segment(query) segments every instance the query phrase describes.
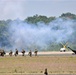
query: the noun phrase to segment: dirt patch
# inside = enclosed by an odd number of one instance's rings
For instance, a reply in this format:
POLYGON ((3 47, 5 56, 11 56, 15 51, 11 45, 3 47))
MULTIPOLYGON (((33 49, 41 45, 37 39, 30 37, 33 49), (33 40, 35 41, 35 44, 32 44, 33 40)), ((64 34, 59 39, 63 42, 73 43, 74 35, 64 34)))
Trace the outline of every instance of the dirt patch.
POLYGON ((5 74, 9 73, 10 75, 13 74, 18 74, 18 73, 26 75, 27 73, 32 74, 43 74, 44 73, 44 69, 47 68, 48 69, 48 73, 51 74, 76 74, 76 56, 39 56, 35 57, 35 56, 30 57, 28 56, 23 56, 25 57, 20 56, 14 57, 16 56, 9 57, 11 56, 7 56, 3 57, 0 57, 0 74, 4 75, 2 74, 7 73, 5 74))

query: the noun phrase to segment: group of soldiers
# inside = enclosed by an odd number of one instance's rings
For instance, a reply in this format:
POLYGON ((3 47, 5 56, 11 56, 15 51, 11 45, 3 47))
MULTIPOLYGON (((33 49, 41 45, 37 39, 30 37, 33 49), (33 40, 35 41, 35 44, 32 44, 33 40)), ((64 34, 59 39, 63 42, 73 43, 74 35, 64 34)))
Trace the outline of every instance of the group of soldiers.
MULTIPOLYGON (((0 56, 4 56, 6 53, 3 49, 0 49, 0 56)), ((14 55, 17 56, 19 53, 18 49, 15 49, 15 51, 14 55)), ((25 54, 25 50, 23 48, 21 52, 22 54, 23 57, 25 54)), ((28 54, 31 58, 32 55, 32 53, 31 49, 28 53, 28 54)), ((10 49, 9 55, 12 56, 13 55, 13 51, 11 50, 10 49)), ((36 50, 35 48, 34 55, 37 56, 38 50, 37 52, 37 48, 36 50)))
MULTIPOLYGON (((17 48, 14 54, 16 57, 18 55, 18 51, 17 48)), ((12 50, 10 50, 9 55, 12 56, 13 54, 12 50)))
MULTIPOLYGON (((23 57, 25 54, 25 50, 23 48, 21 52, 22 54, 23 57)), ((31 58, 32 55, 32 53, 31 49, 28 53, 28 54, 31 58)), ((14 54, 16 56, 17 56, 19 52, 18 52, 17 48, 14 54)), ((34 53, 35 55, 36 57, 38 52, 36 49, 35 49, 34 53)), ((12 49, 9 53, 10 56, 14 55, 13 54, 12 49)))

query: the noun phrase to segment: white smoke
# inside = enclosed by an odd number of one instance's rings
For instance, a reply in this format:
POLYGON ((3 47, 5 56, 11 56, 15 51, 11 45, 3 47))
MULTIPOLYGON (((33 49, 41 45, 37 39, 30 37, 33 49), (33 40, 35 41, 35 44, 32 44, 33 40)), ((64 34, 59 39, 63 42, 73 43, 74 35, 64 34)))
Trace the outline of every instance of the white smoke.
POLYGON ((74 24, 72 20, 66 20, 59 18, 53 21, 48 24, 40 23, 42 22, 38 23, 36 24, 38 25, 30 24, 29 24, 18 19, 12 22, 11 23, 9 29, 10 35, 9 40, 10 38, 10 44, 11 44, 13 49, 17 48, 20 49, 24 49, 29 50, 27 49, 32 49, 32 50, 36 48, 41 49, 42 49, 46 50, 49 46, 50 44, 54 42, 59 43, 63 41, 67 41, 66 42, 70 39, 70 37, 73 33, 74 32, 73 29, 73 24, 74 24))

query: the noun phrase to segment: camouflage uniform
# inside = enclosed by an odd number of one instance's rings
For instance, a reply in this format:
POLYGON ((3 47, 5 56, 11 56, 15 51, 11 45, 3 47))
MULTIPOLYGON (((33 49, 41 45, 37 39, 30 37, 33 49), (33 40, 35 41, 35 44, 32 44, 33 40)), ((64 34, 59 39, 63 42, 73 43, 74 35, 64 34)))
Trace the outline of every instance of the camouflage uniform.
POLYGON ((2 49, 0 49, 0 56, 4 56, 6 54, 4 50, 2 49))
POLYGON ((28 56, 29 55, 31 58, 32 54, 31 50, 30 49, 28 56))
POLYGON ((9 53, 10 56, 12 56, 12 52, 13 54, 12 49, 9 53))
POLYGON ((19 55, 18 54, 18 50, 16 48, 15 56, 19 55))
POLYGON ((25 52, 25 50, 22 50, 22 56, 24 56, 25 52))
POLYGON ((34 51, 35 55, 36 56, 37 56, 37 52, 38 52, 35 48, 35 53, 34 51))

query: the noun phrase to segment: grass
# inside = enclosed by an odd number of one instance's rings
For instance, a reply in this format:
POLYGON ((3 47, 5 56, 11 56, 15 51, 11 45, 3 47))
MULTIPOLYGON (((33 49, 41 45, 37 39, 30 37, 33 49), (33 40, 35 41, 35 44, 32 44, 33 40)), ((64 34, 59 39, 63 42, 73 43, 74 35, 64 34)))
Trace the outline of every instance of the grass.
POLYGON ((38 57, 32 56, 34 57, 24 56, 25 57, 20 56, 14 57, 16 56, 9 57, 11 56, 7 56, 3 57, 0 57, 0 75, 6 74, 10 73, 8 74, 11 75, 15 73, 17 74, 20 73, 21 75, 21 73, 25 74, 29 73, 30 74, 34 73, 32 74, 43 74, 44 73, 44 69, 47 68, 48 69, 48 73, 53 74, 76 74, 76 57, 74 56, 36 56, 38 57))

